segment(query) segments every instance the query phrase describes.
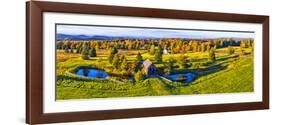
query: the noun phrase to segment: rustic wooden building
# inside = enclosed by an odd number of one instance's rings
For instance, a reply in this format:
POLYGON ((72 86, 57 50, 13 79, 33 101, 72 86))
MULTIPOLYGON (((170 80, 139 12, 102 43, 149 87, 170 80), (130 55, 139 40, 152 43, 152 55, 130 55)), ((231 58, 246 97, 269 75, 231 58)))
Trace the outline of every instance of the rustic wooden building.
POLYGON ((147 58, 144 62, 143 60, 143 64, 145 72, 147 76, 154 75, 158 74, 157 73, 157 69, 153 63, 148 59, 147 58))

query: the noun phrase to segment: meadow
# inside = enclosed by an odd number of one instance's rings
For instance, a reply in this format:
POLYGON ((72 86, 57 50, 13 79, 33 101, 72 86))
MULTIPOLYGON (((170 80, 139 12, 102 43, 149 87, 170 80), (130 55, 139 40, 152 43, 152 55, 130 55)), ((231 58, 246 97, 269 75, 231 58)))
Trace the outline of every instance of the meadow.
POLYGON ((254 88, 253 77, 254 77, 253 66, 253 48, 253 40, 249 39, 237 40, 229 39, 211 39, 197 40, 175 39, 172 38, 168 39, 162 39, 132 40, 128 39, 124 40, 115 40, 107 41, 103 40, 75 41, 57 41, 56 64, 56 100, 77 99, 100 98, 125 97, 148 96, 178 95, 199 94, 231 93, 248 92, 253 92, 254 88), (88 69, 97 69, 105 72, 109 75, 105 78, 88 76, 88 69), (76 74, 79 69, 85 69, 85 75, 76 74), (174 80, 168 77, 179 74, 174 80), (181 74, 193 74, 190 76, 181 75, 181 74), (149 62, 148 68, 144 62, 149 62))

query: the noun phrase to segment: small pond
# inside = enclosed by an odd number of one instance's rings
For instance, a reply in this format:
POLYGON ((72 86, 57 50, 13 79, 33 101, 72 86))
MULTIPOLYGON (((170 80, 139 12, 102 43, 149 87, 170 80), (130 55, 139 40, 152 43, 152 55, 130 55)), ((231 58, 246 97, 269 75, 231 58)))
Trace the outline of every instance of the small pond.
POLYGON ((88 77, 93 78, 106 78, 108 75, 108 73, 102 70, 90 68, 79 68, 76 72, 77 75, 88 77))
POLYGON ((197 76, 193 73, 185 73, 183 74, 177 74, 167 75, 165 76, 166 78, 171 80, 174 81, 185 82, 189 82, 193 81, 196 77, 197 76))

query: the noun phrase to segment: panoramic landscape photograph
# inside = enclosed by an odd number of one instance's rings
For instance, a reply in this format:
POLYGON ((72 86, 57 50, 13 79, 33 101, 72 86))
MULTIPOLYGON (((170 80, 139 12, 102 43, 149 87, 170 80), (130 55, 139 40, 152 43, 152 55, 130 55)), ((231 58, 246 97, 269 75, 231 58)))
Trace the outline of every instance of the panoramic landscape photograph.
POLYGON ((236 31, 197 29, 180 29, 162 28, 140 27, 108 26, 66 24, 56 24, 56 100, 84 99, 103 98, 115 98, 130 97, 153 96, 188 95, 208 94, 231 93, 254 92, 254 37, 255 33, 251 31, 236 31))

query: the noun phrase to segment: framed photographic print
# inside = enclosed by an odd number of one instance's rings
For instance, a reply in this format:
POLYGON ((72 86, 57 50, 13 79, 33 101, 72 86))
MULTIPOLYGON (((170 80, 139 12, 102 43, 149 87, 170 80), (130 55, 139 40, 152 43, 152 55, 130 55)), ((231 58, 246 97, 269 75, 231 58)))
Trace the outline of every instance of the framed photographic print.
POLYGON ((27 19, 26 24, 27 51, 26 68, 26 122, 31 124, 109 119, 158 116, 203 113, 265 109, 269 109, 269 17, 260 15, 231 14, 223 13, 190 11, 159 9, 126 7, 83 4, 31 1, 26 4, 27 19))

